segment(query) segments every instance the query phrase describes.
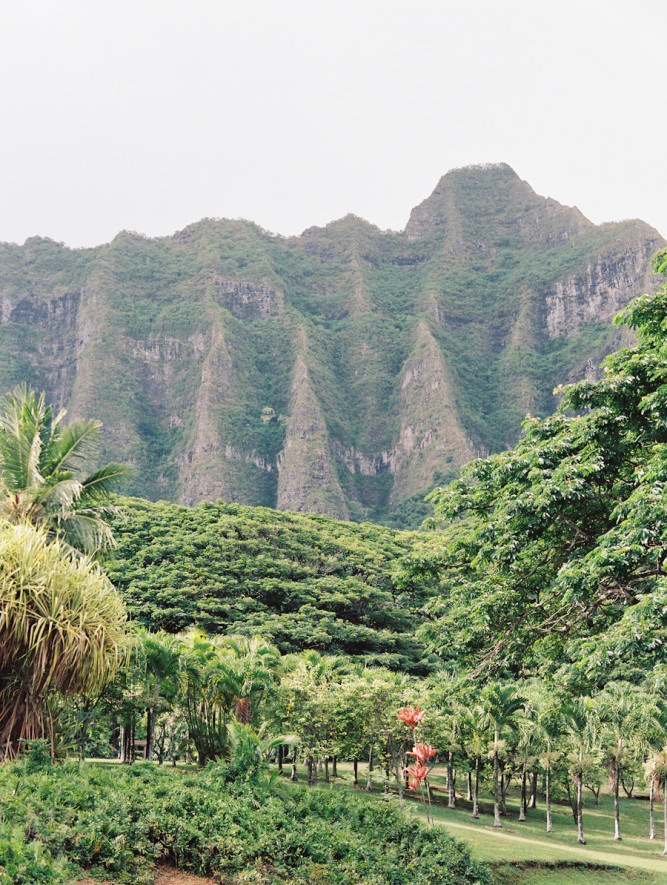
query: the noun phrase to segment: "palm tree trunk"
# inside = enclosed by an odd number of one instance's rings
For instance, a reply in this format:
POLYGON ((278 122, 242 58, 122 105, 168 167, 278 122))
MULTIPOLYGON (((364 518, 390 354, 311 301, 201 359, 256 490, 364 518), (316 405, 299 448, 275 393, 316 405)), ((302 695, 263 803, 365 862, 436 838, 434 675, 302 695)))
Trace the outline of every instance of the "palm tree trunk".
POLYGON ((147 711, 146 754, 146 759, 151 760, 153 759, 154 747, 155 715, 155 709, 148 707, 146 713, 147 711))
POLYGON ((494 761, 494 787, 493 791, 494 803, 494 828, 501 828, 502 824, 500 818, 499 795, 499 762, 497 749, 498 737, 497 729, 495 734, 494 761))
POLYGON ((655 776, 652 776, 650 782, 649 807, 649 839, 654 841, 656 834, 655 830, 654 809, 655 778, 655 776))
POLYGON ((471 802, 472 798, 472 771, 468 769, 467 774, 467 793, 466 800, 471 802))
POLYGON ((353 785, 358 786, 358 759, 354 757, 353 764, 353 785))
POLYGON ((578 844, 587 844, 583 834, 583 811, 582 800, 583 778, 583 774, 579 773, 577 777, 577 797, 576 801, 577 805, 577 818, 578 840, 578 844))
POLYGON ((526 819, 526 795, 527 775, 524 764, 522 767, 522 778, 521 785, 520 804, 519 821, 523 823, 526 819))
POLYGON ((536 770, 531 777, 531 791, 529 808, 534 810, 537 806, 537 795, 538 773, 536 770))
POLYGON ((447 776, 448 782, 448 808, 455 808, 455 796, 453 776, 453 750, 450 750, 448 756, 447 776))
POLYGON ((546 833, 552 833, 553 831, 551 812, 551 767, 548 761, 546 771, 545 793, 546 811, 546 833))
POLYGON ((475 761, 475 778, 474 782, 473 805, 472 816, 474 820, 479 818, 479 788, 480 768, 481 758, 479 754, 476 754, 475 761))
POLYGON ((619 797, 620 766, 618 760, 614 760, 613 767, 613 781, 614 803, 614 826, 615 830, 614 841, 621 841, 620 822, 619 797))

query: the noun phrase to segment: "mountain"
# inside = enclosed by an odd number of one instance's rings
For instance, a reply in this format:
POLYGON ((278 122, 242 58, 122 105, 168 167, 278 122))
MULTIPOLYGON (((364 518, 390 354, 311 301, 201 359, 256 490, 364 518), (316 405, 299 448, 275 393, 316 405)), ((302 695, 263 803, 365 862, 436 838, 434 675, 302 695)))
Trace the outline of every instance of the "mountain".
POLYGON ((595 226, 577 210, 539 196, 505 164, 456 169, 443 177, 430 197, 413 210, 404 232, 383 231, 352 215, 289 239, 271 234, 249 222, 205 219, 163 239, 123 231, 109 244, 78 251, 36 236, 22 245, 0 244, 0 390, 26 380, 75 417, 100 417, 105 426, 101 460, 129 461, 137 470, 127 493, 188 504, 211 498, 328 515, 343 519, 401 520, 427 488, 450 477, 470 458, 514 445, 526 412, 541 415, 554 410, 553 387, 595 371, 600 359, 623 343, 610 318, 637 293, 655 288, 649 258, 665 241, 641 220, 595 226))

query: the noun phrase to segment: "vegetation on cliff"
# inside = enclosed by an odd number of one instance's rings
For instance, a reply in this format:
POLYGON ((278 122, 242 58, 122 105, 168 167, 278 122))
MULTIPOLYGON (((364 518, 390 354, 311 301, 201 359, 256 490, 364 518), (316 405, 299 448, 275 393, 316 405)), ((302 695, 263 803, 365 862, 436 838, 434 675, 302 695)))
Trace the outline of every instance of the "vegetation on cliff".
POLYGON ((0 390, 25 380, 75 416, 96 415, 104 422, 103 459, 136 465, 129 494, 190 504, 217 499, 362 520, 417 520, 421 514, 399 506, 437 483, 436 473, 452 475, 474 456, 514 445, 526 412, 542 417, 554 410, 553 387, 581 378, 622 341, 610 318, 639 290, 651 288, 646 261, 662 242, 656 232, 639 222, 594 226, 577 211, 538 196, 505 165, 450 172, 411 217, 405 232, 382 232, 353 215, 293 238, 276 237, 248 222, 203 220, 168 238, 153 240, 126 231, 99 248, 74 251, 35 237, 20 247, 0 244, 0 390))

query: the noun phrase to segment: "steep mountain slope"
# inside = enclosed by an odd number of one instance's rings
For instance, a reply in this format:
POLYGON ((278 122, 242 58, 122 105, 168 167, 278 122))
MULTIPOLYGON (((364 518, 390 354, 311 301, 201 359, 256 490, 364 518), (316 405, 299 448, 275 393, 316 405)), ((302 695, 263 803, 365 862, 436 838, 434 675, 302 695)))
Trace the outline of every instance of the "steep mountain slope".
POLYGON ((553 409, 552 388, 594 370, 602 357, 622 343, 610 318, 637 293, 654 287, 648 259, 664 243, 657 232, 640 221, 594 226, 577 211, 536 195, 507 165, 458 169, 444 176, 431 196, 413 211, 404 232, 383 232, 353 215, 293 238, 276 237, 245 221, 203 220, 168 238, 150 239, 123 231, 109 245, 74 251, 48 240, 32 238, 22 246, 0 245, 0 390, 25 379, 75 416, 100 416, 105 426, 103 458, 130 461, 137 470, 130 493, 190 504, 215 498, 356 519, 387 517, 399 504, 455 471, 471 457, 513 445, 526 412, 543 415, 553 409))

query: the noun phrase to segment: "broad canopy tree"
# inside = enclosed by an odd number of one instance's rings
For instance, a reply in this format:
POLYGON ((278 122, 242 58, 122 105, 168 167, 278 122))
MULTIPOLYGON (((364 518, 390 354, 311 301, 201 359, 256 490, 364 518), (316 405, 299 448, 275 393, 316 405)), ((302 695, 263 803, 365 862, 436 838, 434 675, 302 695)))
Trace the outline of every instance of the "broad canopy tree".
MULTIPOLYGON (((433 493, 431 499, 440 524, 459 522, 454 542, 431 556, 416 556, 406 563, 407 572, 440 575, 440 595, 429 605, 431 621, 422 629, 432 648, 445 660, 456 660, 478 671, 521 674, 560 672, 558 677, 572 688, 601 684, 608 678, 638 678, 664 657, 667 607, 667 283, 654 295, 637 297, 615 321, 636 330, 637 343, 606 358, 600 381, 585 380, 562 389, 562 399, 556 414, 543 420, 527 416, 523 438, 515 449, 469 464, 458 481, 433 493)), ((666 249, 654 257, 654 271, 667 275, 666 249)))

